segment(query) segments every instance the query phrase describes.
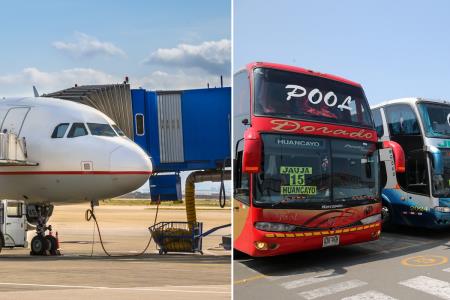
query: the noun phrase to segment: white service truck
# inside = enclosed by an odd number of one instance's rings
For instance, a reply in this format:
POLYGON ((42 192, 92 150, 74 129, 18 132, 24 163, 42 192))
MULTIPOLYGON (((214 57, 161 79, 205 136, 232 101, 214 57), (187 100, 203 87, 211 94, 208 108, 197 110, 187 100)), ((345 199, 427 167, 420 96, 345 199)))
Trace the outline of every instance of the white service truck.
POLYGON ((11 248, 16 247, 21 247, 28 248, 27 235, 28 226, 27 220, 26 213, 27 215, 26 206, 24 201, 12 200, 7 200, 5 199, 0 201, 0 252, 3 247, 11 248))

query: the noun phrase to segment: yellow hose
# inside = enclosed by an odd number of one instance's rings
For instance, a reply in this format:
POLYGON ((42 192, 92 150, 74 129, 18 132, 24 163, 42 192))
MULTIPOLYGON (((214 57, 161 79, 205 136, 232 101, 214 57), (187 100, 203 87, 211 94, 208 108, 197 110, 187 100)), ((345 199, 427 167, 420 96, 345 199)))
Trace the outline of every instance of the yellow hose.
POLYGON ((189 227, 197 221, 196 217, 195 200, 195 172, 193 172, 187 177, 185 185, 185 202, 187 218, 187 222, 189 223, 189 227))
MULTIPOLYGON (((186 207, 187 221, 189 224, 189 228, 192 229, 191 226, 197 222, 195 204, 195 183, 207 181, 218 182, 222 180, 222 170, 211 170, 209 171, 197 171, 190 173, 186 180, 185 185, 185 203, 186 207)), ((225 171, 223 178, 225 180, 230 180, 231 176, 231 171, 225 171)))

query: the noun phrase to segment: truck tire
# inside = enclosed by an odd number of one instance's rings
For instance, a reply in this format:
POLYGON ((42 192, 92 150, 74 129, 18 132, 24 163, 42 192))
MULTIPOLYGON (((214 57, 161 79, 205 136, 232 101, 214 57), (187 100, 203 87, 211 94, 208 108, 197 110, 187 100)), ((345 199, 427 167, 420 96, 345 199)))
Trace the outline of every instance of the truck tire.
POLYGON ((4 239, 3 233, 1 231, 0 234, 0 254, 5 244, 4 239))

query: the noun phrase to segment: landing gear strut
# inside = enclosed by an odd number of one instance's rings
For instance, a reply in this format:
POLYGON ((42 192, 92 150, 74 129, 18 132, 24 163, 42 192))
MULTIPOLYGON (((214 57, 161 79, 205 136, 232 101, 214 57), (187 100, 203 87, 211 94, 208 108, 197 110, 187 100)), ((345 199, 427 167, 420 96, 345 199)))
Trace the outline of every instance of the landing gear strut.
POLYGON ((47 222, 53 211, 53 205, 34 205, 28 207, 28 218, 36 223, 36 236, 32 239, 31 244, 31 255, 59 255, 57 239, 52 235, 52 229, 51 224, 47 226, 47 222), (46 235, 47 230, 50 232, 46 235))

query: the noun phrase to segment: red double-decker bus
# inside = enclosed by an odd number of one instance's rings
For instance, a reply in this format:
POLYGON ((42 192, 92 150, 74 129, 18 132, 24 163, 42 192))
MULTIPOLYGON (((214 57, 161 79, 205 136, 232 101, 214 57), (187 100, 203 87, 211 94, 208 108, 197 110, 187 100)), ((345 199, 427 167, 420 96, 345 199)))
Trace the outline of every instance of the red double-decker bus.
POLYGON ((357 243, 378 239, 381 227, 380 181, 379 170, 380 155, 377 145, 377 136, 371 116, 371 112, 362 87, 357 83, 338 77, 296 67, 270 63, 257 62, 234 74, 233 90, 234 96, 234 198, 233 202, 234 234, 234 249, 254 256, 271 256, 326 247, 357 243))

